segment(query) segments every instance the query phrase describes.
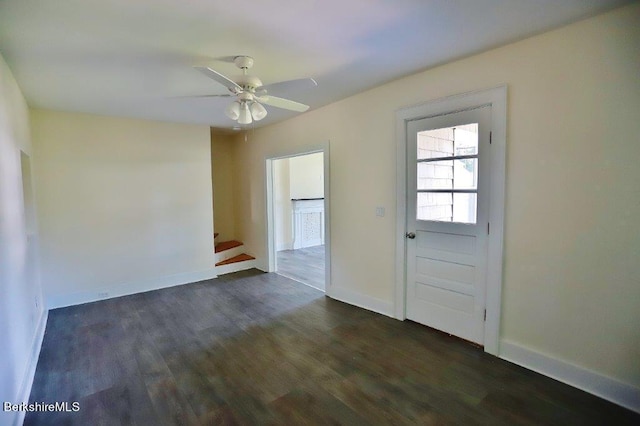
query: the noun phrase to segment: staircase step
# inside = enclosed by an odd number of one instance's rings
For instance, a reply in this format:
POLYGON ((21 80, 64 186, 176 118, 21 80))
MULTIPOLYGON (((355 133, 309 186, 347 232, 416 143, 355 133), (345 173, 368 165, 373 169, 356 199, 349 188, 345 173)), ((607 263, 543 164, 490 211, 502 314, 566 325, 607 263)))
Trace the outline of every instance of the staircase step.
POLYGON ((227 241, 221 242, 215 245, 215 253, 217 253, 231 249, 242 245, 243 243, 239 241, 233 240, 229 240, 231 241, 227 241))
POLYGON ((255 260, 255 258, 245 253, 241 253, 241 254, 217 263, 216 264, 215 266, 219 266, 226 265, 239 262, 251 260, 255 260))
POLYGON ((244 252, 245 248, 241 241, 232 240, 219 243, 215 245, 214 263, 218 263, 234 257, 244 252))

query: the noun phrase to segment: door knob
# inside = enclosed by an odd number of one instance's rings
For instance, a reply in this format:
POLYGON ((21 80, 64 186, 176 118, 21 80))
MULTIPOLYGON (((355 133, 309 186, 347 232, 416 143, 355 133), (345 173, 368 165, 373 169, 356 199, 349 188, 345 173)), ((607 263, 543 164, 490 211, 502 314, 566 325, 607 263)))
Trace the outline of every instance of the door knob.
POLYGON ((417 235, 413 232, 408 232, 407 234, 406 232, 406 237, 410 239, 414 239, 416 236, 417 235))

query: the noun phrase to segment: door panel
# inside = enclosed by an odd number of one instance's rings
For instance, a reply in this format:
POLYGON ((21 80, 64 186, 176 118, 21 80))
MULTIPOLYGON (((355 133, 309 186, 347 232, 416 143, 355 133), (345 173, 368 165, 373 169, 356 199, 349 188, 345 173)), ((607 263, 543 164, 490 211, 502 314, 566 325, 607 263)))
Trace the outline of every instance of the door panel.
POLYGON ((489 158, 488 154, 491 111, 490 105, 479 108, 408 122, 407 160, 408 168, 407 231, 415 233, 415 239, 407 239, 407 265, 406 317, 410 319, 483 345, 486 277, 488 210, 489 158))

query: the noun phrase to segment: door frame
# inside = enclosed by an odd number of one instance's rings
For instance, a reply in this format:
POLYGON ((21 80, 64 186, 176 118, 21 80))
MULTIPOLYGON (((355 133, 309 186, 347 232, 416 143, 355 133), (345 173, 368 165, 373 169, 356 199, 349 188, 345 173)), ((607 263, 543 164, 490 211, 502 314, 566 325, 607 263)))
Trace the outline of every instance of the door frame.
POLYGON ((312 146, 287 149, 270 153, 265 156, 265 177, 266 235, 267 272, 276 272, 277 250, 275 238, 275 205, 274 201, 275 195, 273 173, 273 162, 280 159, 296 157, 310 154, 319 153, 323 153, 324 183, 324 217, 325 237, 324 241, 325 271, 325 287, 324 291, 326 295, 331 295, 331 260, 330 255, 331 251, 330 212, 330 167, 329 160, 330 156, 329 147, 329 140, 312 146))
POLYGON ((442 115, 488 105, 492 107, 491 123, 492 135, 489 153, 491 168, 491 174, 489 186, 489 215, 490 230, 487 247, 486 307, 484 351, 497 356, 499 352, 499 332, 500 328, 503 258, 506 154, 507 87, 503 85, 498 87, 455 95, 396 110, 396 266, 394 300, 394 317, 400 320, 406 320, 406 263, 407 201, 407 125, 409 121, 442 115))

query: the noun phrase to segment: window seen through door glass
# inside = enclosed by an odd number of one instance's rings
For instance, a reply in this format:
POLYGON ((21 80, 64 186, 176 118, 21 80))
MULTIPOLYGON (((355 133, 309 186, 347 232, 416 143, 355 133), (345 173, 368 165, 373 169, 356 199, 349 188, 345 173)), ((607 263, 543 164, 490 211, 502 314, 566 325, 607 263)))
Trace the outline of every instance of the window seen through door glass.
POLYGON ((417 220, 469 223, 475 223, 477 211, 478 151, 478 123, 472 123, 458 126, 424 131, 417 133, 417 220))
POLYGON ((434 161, 426 163, 418 163, 418 189, 466 189, 477 189, 477 158, 467 158, 461 159, 434 161))

